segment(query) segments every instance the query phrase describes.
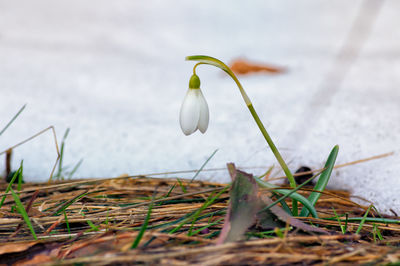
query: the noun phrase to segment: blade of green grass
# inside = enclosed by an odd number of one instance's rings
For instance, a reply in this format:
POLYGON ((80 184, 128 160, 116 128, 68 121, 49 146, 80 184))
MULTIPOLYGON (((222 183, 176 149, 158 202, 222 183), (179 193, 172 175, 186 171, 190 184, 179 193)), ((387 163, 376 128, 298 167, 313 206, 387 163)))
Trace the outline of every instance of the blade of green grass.
POLYGON ((70 233, 71 235, 70 226, 68 220, 67 214, 66 213, 64 209, 63 214, 64 212, 64 217, 67 228, 67 231, 70 236, 71 239, 71 237, 70 233))
MULTIPOLYGON (((341 219, 341 221, 355 222, 359 222, 364 220, 366 222, 385 223, 386 224, 400 224, 400 220, 384 218, 366 217, 349 217, 346 219, 341 219)), ((336 218, 331 218, 327 217, 329 218, 322 218, 320 219, 329 220, 336 220, 336 218)))
POLYGON ((186 187, 185 187, 179 178, 177 178, 177 182, 178 182, 181 188, 183 193, 187 193, 186 187))
POLYGON ((20 109, 14 116, 7 124, 0 132, 0 137, 7 129, 15 120, 22 112, 25 109, 26 105, 25 103, 20 109))
POLYGON ((150 218, 151 215, 154 202, 153 203, 154 197, 153 195, 153 199, 150 204, 148 208, 148 211, 145 219, 143 224, 142 225, 140 230, 134 242, 132 243, 131 248, 132 249, 133 249, 137 248, 143 236, 145 231, 146 231, 150 218))
POLYGON ((176 183, 174 184, 173 185, 168 192, 163 198, 168 198, 173 190, 176 186, 176 183))
POLYGON ((200 228, 192 232, 189 236, 191 236, 195 235, 199 233, 205 229, 206 229, 219 223, 225 219, 223 218, 221 218, 211 223, 207 224, 207 225, 200 228))
POLYGON ((58 170, 55 176, 53 177, 56 179, 63 179, 62 177, 63 165, 64 151, 65 141, 69 133, 70 129, 68 128, 67 128, 62 139, 60 150, 60 157, 58 163, 58 170))
POLYGON ((335 217, 337 221, 342 232, 342 234, 345 234, 346 232, 345 225, 344 227, 341 223, 341 220, 339 216, 338 216, 334 207, 332 207, 335 217))
POLYGON ((83 161, 83 159, 80 159, 79 161, 72 170, 69 174, 68 177, 68 179, 71 179, 72 177, 78 169, 82 163, 83 161))
POLYGON ((51 216, 59 215, 61 212, 65 211, 68 207, 81 198, 85 196, 90 192, 88 191, 85 192, 80 194, 70 200, 69 200, 61 205, 61 207, 60 207, 51 214, 51 216))
POLYGON ((194 214, 185 219, 176 227, 169 232, 170 235, 178 230, 185 224, 189 221, 193 219, 194 217, 198 217, 199 214, 205 209, 212 204, 213 204, 213 202, 219 198, 221 194, 222 194, 230 187, 228 186, 227 186, 219 192, 216 196, 211 199, 207 201, 197 210, 196 210, 194 214))
POLYGON ((203 169, 211 159, 216 153, 219 150, 217 149, 216 149, 203 164, 200 168, 195 174, 192 179, 191 179, 189 183, 192 183, 198 175, 203 169))
POLYGON ((16 179, 19 175, 19 174, 22 170, 22 164, 20 167, 14 174, 5 191, 5 195, 3 196, 1 201, 0 204, 0 209, 3 206, 4 202, 8 192, 9 192, 12 186, 16 179))
POLYGON ((373 205, 370 205, 366 212, 365 213, 356 231, 356 235, 357 233, 358 235, 361 230, 365 222, 369 212, 371 209, 373 205))
MULTIPOLYGON (((91 220, 85 219, 87 223, 87 224, 92 228, 86 231, 86 232, 97 231, 99 231, 99 226, 96 226, 91 220)), ((86 218, 84 213, 82 211, 81 214, 84 218, 86 218)))
POLYGON ((32 224, 27 213, 18 196, 13 190, 11 187, 10 190, 16 204, 18 212, 21 214, 27 226, 30 230, 35 240, 37 240, 37 237, 32 224))
POLYGON ((270 166, 266 172, 258 177, 258 178, 262 179, 263 177, 268 176, 270 175, 274 167, 274 165, 273 165, 271 166, 270 166))
POLYGON ((20 191, 21 191, 22 187, 23 179, 23 160, 22 160, 20 165, 20 169, 22 170, 18 171, 18 183, 17 190, 20 191))
MULTIPOLYGON (((322 173, 317 182, 313 190, 314 190, 310 195, 308 198, 309 201, 314 207, 319 198, 320 198, 321 194, 320 192, 324 190, 330 178, 337 156, 339 150, 339 146, 338 145, 334 146, 334 147, 329 155, 324 168, 325 169, 322 173)), ((306 217, 309 215, 309 210, 305 208, 303 208, 299 216, 306 217)))
POLYGON ((376 236, 378 236, 379 240, 382 241, 383 239, 383 237, 379 229, 377 224, 374 223, 373 226, 373 239, 375 244, 376 242, 376 236))
MULTIPOLYGON (((191 236, 192 230, 197 219, 200 214, 200 212, 196 212, 194 217, 193 217, 191 226, 190 227, 188 232, 188 236, 191 236)), ((214 192, 212 192, 208 197, 206 200, 206 202, 210 200, 214 195, 214 192)))
POLYGON ((94 225, 92 221, 87 219, 86 221, 87 223, 91 228, 89 231, 99 231, 99 226, 94 225))

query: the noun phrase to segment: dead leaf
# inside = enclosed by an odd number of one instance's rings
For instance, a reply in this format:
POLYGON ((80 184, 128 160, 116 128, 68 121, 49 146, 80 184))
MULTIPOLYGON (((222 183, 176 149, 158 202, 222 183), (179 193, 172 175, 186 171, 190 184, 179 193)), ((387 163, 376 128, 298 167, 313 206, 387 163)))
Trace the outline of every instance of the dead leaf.
POLYGON ((38 241, 31 241, 31 242, 13 243, 8 243, 1 245, 0 246, 0 255, 7 254, 5 253, 10 253, 21 252, 26 250, 32 246, 38 243, 38 241))
POLYGON ((35 256, 32 259, 19 262, 18 262, 13 265, 20 266, 26 266, 30 265, 34 266, 36 265, 40 265, 47 262, 51 262, 56 258, 45 254, 39 254, 35 256))
MULTIPOLYGON (((269 210, 281 221, 285 223, 287 223, 295 227, 307 232, 316 232, 325 234, 329 234, 329 232, 320 228, 316 227, 314 227, 303 222, 287 213, 284 209, 276 205, 273 205, 269 210)), ((265 203, 265 207, 273 203, 273 201, 268 196, 262 195, 261 197, 263 202, 265 203)), ((258 216, 260 224, 264 224, 260 218, 263 216, 258 216)))
POLYGON ((252 175, 236 169, 233 163, 228 164, 228 169, 232 179, 232 183, 230 193, 230 200, 227 215, 225 219, 223 228, 217 242, 217 244, 242 240, 247 229, 255 223, 257 213, 262 207, 260 199, 258 197, 258 187, 252 175))
POLYGON ((230 65, 231 70, 236 74, 240 75, 244 75, 254 73, 263 72, 273 74, 278 74, 286 71, 286 69, 269 65, 263 64, 254 63, 249 61, 245 59, 235 59, 230 65))

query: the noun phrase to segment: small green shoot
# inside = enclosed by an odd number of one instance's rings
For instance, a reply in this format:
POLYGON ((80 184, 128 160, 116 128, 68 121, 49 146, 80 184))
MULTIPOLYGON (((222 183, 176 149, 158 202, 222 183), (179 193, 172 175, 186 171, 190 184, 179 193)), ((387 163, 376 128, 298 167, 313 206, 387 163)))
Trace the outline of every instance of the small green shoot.
POLYGON ((148 211, 145 219, 143 224, 142 225, 140 230, 134 242, 132 243, 131 248, 132 249, 133 249, 137 248, 147 228, 151 215, 153 207, 154 201, 153 203, 154 197, 153 195, 153 198, 148 208, 148 211))
MULTIPOLYGON (((5 194, 9 192, 12 186, 16 179, 19 175, 22 175, 22 163, 21 161, 21 166, 19 168, 14 174, 7 187, 5 191, 5 194)), ((3 205, 7 195, 4 195, 2 198, 2 199, 0 203, 0 209, 3 205)))
MULTIPOLYGON (((341 220, 339 216, 337 214, 335 209, 333 208, 335 207, 332 207, 335 217, 337 220, 340 228, 342 232, 342 234, 345 234, 346 232, 346 228, 347 230, 346 226, 345 226, 341 224, 341 220)), ((346 224, 347 226, 347 221, 346 224)))
POLYGON ((368 214, 373 206, 374 205, 370 205, 366 212, 365 213, 356 231, 356 235, 357 233, 358 235, 361 230, 365 222, 368 215, 368 214))
POLYGON ((21 214, 26 224, 30 230, 35 240, 37 240, 37 237, 32 224, 27 213, 18 196, 11 187, 10 190, 16 204, 18 212, 21 214))
POLYGON ((177 178, 177 182, 178 182, 181 188, 183 193, 187 193, 187 189, 186 188, 183 184, 179 178, 177 178))
POLYGON ((63 214, 64 212, 64 217, 67 228, 67 231, 70 236, 68 237, 71 238, 71 234, 70 227, 68 220, 67 214, 66 213, 64 209, 63 214))
POLYGON ((273 165, 271 166, 270 166, 266 172, 258 177, 259 178, 261 179, 270 175, 274 167, 274 165, 273 165))
MULTIPOLYGON (((90 220, 86 219, 87 224, 92 228, 86 231, 86 232, 97 231, 99 231, 99 226, 97 226, 90 220)), ((82 212, 81 211, 81 215, 85 218, 85 214, 82 212)))
POLYGON ((54 176, 55 179, 58 180, 64 180, 66 174, 67 176, 68 174, 68 179, 70 179, 78 169, 82 163, 83 161, 83 159, 80 160, 75 166, 72 170, 73 171, 68 172, 65 170, 69 167, 65 167, 63 166, 64 156, 65 146, 66 138, 67 138, 70 131, 70 130, 71 129, 67 128, 62 139, 60 150, 60 154, 58 164, 58 168, 57 172, 54 176))
POLYGON ((376 237, 378 237, 381 242, 383 239, 383 237, 381 233, 377 224, 373 223, 373 229, 372 234, 373 232, 373 239, 375 244, 377 241, 376 237))
POLYGON ((275 234, 280 238, 283 239, 284 237, 284 235, 285 229, 283 229, 276 227, 274 230, 275 234))

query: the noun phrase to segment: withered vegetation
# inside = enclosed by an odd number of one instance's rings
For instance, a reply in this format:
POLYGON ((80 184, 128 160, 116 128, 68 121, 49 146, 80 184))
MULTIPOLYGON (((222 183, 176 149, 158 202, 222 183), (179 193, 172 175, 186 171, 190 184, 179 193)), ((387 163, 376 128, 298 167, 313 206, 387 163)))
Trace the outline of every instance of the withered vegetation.
MULTIPOLYGON (((247 232, 245 241, 233 242, 217 245, 216 240, 223 225, 229 199, 229 191, 226 184, 182 180, 163 178, 139 177, 121 177, 114 179, 97 179, 66 181, 49 184, 45 183, 23 183, 21 191, 14 190, 19 196, 29 216, 38 240, 34 239, 23 218, 16 209, 16 204, 11 194, 7 196, 0 210, 0 261, 5 264, 56 265, 127 265, 131 264, 170 265, 232 265, 255 264, 272 265, 305 264, 309 265, 344 264, 384 264, 393 263, 400 260, 400 222, 384 223, 371 219, 365 219, 361 228, 359 219, 350 219, 354 217, 362 218, 369 207, 359 205, 353 202, 348 192, 326 190, 317 204, 318 218, 300 218, 303 222, 328 230, 329 234, 325 235, 293 229, 289 225, 267 231, 253 226, 247 232), (131 248, 135 240, 140 242, 136 248, 131 248), (149 213, 147 228, 143 226, 149 213), (143 232, 142 238, 138 239, 139 231, 143 232), (356 230, 361 229, 357 235, 356 230)), ((368 213, 368 217, 382 217, 372 208, 368 213)), ((1 184, 1 191, 5 191, 7 184, 1 184)), ((310 191, 302 191, 305 195, 310 191)), ((385 217, 395 219, 399 217, 385 217)))

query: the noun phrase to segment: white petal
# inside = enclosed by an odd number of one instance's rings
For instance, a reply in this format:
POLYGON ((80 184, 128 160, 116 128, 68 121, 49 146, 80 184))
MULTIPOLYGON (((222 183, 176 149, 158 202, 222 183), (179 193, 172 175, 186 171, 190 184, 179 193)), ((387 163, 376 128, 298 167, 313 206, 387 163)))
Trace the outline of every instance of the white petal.
POLYGON ((209 110, 208 105, 200 89, 197 90, 199 90, 198 101, 199 99, 200 111, 200 115, 198 125, 198 129, 203 133, 205 133, 208 127, 209 121, 209 110))
POLYGON ((197 130, 198 123, 200 116, 200 106, 198 98, 198 93, 199 89, 189 89, 185 97, 180 110, 180 125, 182 130, 185 135, 189 135, 193 133, 197 130))

